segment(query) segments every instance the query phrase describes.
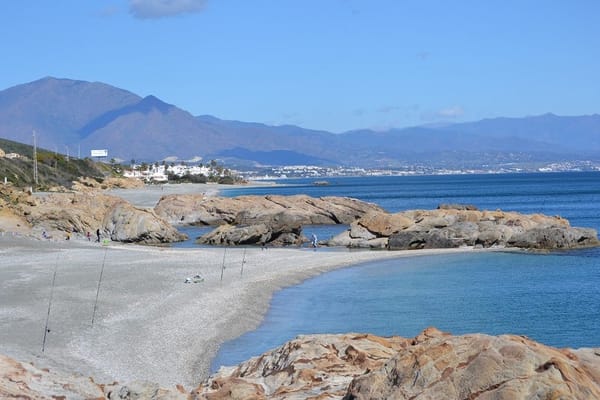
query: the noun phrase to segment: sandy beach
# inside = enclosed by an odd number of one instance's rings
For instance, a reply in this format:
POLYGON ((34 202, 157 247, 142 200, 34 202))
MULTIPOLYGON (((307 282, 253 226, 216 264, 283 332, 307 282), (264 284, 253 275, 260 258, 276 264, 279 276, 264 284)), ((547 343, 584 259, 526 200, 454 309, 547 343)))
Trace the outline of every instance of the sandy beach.
MULTIPOLYGON (((477 251, 472 249, 428 250, 403 252, 284 248, 207 248, 179 249, 117 244, 100 245, 78 236, 69 241, 36 239, 5 232, 0 236, 0 353, 41 366, 92 376, 99 382, 146 380, 159 383, 166 388, 179 383, 191 389, 208 376, 210 363, 222 343, 257 327, 267 311, 272 294, 278 290, 327 271, 364 262, 390 258, 452 252, 477 251), (185 283, 185 279, 200 274, 204 280, 198 283, 185 283), (44 340, 46 321, 49 329, 44 340)), ((166 190, 158 187, 129 191, 124 197, 137 205, 151 207, 166 190)), ((203 184, 200 188, 190 185, 189 190, 213 189, 203 184)))

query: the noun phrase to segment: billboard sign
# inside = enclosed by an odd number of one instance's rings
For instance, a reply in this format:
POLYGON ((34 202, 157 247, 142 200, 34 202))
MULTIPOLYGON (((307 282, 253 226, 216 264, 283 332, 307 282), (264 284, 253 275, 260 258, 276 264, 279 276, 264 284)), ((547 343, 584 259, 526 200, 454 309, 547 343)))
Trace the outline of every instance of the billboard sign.
POLYGON ((108 155, 108 150, 106 149, 99 149, 97 150, 91 150, 91 157, 107 157, 108 155))

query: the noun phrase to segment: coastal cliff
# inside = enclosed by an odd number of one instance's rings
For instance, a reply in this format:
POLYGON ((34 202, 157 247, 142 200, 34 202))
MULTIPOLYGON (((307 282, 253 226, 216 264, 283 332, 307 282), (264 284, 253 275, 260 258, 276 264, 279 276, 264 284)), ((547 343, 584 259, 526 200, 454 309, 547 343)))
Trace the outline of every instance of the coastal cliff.
POLYGON ((272 399, 281 400, 304 399, 506 399, 589 399, 600 398, 600 349, 558 349, 543 345, 521 336, 508 335, 492 336, 480 334, 454 336, 429 327, 415 338, 383 337, 365 334, 315 335, 301 336, 279 347, 234 367, 223 368, 198 387, 189 392, 180 386, 168 390, 148 382, 100 384, 89 378, 42 369, 0 355, 0 396, 43 399, 60 398, 158 399, 204 399, 208 400, 231 399, 272 399))

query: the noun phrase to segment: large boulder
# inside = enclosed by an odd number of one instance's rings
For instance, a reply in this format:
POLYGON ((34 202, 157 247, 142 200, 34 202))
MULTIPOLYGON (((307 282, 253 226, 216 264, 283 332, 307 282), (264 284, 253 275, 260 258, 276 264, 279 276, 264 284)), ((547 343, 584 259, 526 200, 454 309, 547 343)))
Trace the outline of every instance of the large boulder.
POLYGON ((126 202, 120 202, 110 209, 103 220, 104 231, 108 233, 112 241, 127 242, 132 242, 146 244, 168 243, 185 240, 187 236, 179 232, 170 224, 158 217, 151 211, 136 208, 126 202))
POLYGON ((197 239, 197 243, 203 244, 220 245, 272 245, 277 246, 300 245, 306 240, 302 235, 302 220, 293 215, 282 212, 274 215, 270 215, 262 219, 262 221, 248 225, 237 225, 229 224, 219 226, 211 232, 197 239))
POLYGON ((459 239, 455 239, 449 236, 449 230, 434 229, 436 230, 422 231, 409 231, 409 230, 396 233, 390 236, 388 242, 388 248, 395 250, 408 250, 423 249, 446 248, 455 248, 463 245, 463 241, 459 239))
POLYGON ((408 228, 415 223, 413 219, 406 216, 401 213, 390 214, 386 212, 371 211, 362 216, 357 222, 358 225, 363 227, 376 236, 389 236, 394 233, 408 228))
POLYGON ((514 247, 536 249, 568 249, 593 246, 598 244, 597 234, 595 230, 590 228, 564 228, 553 227, 549 228, 537 228, 512 236, 508 241, 508 245, 514 247))

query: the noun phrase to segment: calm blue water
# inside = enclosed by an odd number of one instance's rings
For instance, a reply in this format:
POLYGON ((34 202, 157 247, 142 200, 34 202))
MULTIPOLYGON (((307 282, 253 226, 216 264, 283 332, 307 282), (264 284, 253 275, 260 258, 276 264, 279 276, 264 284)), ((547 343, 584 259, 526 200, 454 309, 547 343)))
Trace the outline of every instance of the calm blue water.
MULTIPOLYGON (((277 346, 299 334, 314 333, 368 332, 380 335, 414 336, 430 325, 457 334, 472 332, 521 334, 550 345, 561 347, 600 346, 600 249, 592 249, 542 255, 505 253, 469 254, 417 257, 366 264, 328 273, 276 293, 264 322, 259 328, 223 345, 213 363, 213 368, 235 364, 277 346)), ((244 190, 243 194, 288 194, 305 193, 313 196, 334 195, 349 196, 376 203, 391 211, 419 208, 430 209, 442 202, 474 204, 481 209, 502 209, 529 213, 540 212, 551 215, 561 215, 571 220, 572 225, 600 228, 600 173, 570 173, 566 174, 530 174, 506 175, 356 178, 336 178, 330 180, 331 186, 313 186, 310 181, 297 180, 287 187, 268 187, 244 190)), ((228 195, 242 194, 231 190, 228 195)))

